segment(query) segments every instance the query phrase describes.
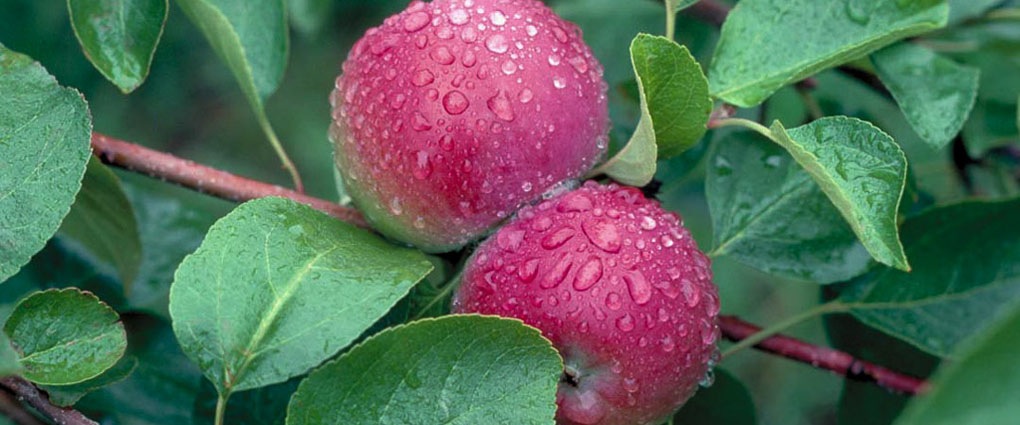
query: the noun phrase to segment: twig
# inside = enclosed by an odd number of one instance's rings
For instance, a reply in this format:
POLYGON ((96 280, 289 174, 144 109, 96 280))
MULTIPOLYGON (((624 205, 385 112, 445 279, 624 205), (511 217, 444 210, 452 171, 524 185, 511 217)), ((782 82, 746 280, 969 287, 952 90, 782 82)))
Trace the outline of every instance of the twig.
POLYGON ((0 390, 0 415, 7 417, 14 423, 18 425, 46 425, 38 419, 23 406, 20 402, 15 399, 13 394, 5 390, 0 390))
POLYGON ((94 154, 105 163, 183 186, 210 195, 237 202, 241 202, 269 196, 276 196, 290 199, 324 212, 340 220, 361 227, 368 227, 367 222, 357 210, 281 187, 249 179, 205 166, 158 151, 93 132, 92 143, 94 154))
POLYGON ((82 413, 70 408, 64 408, 53 405, 46 394, 30 382, 18 377, 9 377, 0 379, 0 385, 6 388, 16 395, 18 399, 23 400, 58 425, 98 425, 98 423, 86 417, 82 413))
MULTIPOLYGON (((238 201, 267 196, 281 196, 301 202, 346 221, 367 226, 359 214, 355 211, 330 202, 264 183, 251 180, 207 167, 163 153, 94 133, 93 142, 94 153, 107 163, 227 199, 238 201)), ((816 346, 788 337, 777 335, 766 339, 754 346, 759 349, 835 372, 854 380, 873 382, 888 389, 913 394, 923 392, 927 387, 926 381, 898 373, 874 364, 858 360, 846 353, 828 348, 816 346)), ((732 316, 720 316, 720 328, 727 339, 739 341, 758 333, 762 329, 732 316)), ((35 389, 32 385, 24 381, 16 382, 35 389)), ((11 385, 5 380, 1 382, 6 386, 11 385)), ((66 422, 72 424, 81 422, 66 422)))
MULTIPOLYGON (((833 372, 855 381, 871 382, 889 390, 914 395, 925 392, 928 388, 928 383, 924 380, 897 372, 872 363, 857 359, 847 353, 829 348, 813 345, 797 339, 781 335, 775 335, 754 346, 763 351, 779 355, 795 361, 810 364, 815 367, 833 372)), ((724 337, 732 341, 740 341, 753 335, 762 329, 758 326, 744 321, 734 316, 719 316, 719 325, 724 337)))

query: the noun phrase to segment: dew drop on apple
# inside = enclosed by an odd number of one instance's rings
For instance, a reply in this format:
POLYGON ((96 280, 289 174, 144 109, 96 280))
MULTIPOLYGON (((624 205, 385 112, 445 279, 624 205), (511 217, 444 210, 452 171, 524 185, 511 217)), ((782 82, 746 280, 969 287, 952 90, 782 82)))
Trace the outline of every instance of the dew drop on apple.
POLYGON ((615 292, 610 292, 607 296, 605 300, 606 307, 612 310, 619 310, 622 306, 622 301, 620 295, 615 292))
POLYGON ((601 259, 597 257, 591 257, 578 271, 573 286, 577 291, 586 291, 596 284, 602 277, 604 271, 601 259))
POLYGON ((519 101, 524 104, 526 104, 530 102, 534 97, 534 93, 529 89, 525 88, 520 92, 519 97, 519 101))
POLYGON ((709 388, 714 384, 715 380, 715 375, 713 369, 709 368, 706 372, 704 376, 699 380, 699 386, 703 388, 709 388))
POLYGON ((523 263, 517 272, 518 277, 524 282, 528 283, 533 281, 537 275, 537 272, 540 261, 539 259, 529 259, 523 263))
POLYGON ((509 43, 505 36, 501 34, 494 34, 486 39, 485 44, 487 49, 492 52, 497 54, 501 54, 506 52, 509 48, 509 43))
POLYGON ((449 19, 452 24, 460 26, 468 23, 470 17, 468 11, 461 9, 455 9, 449 13, 449 19))
POLYGON ((632 274, 624 275, 623 279, 627 285, 628 290, 631 297, 637 305, 642 305, 646 304, 650 301, 652 294, 652 289, 642 272, 636 271, 632 274))
POLYGON ((451 115, 459 115, 465 112, 465 110, 469 107, 470 103, 465 95, 461 92, 457 90, 451 90, 442 98, 442 104, 447 113, 451 115))
POLYGON ((675 342, 671 337, 667 335, 661 340, 661 344, 663 351, 668 353, 673 351, 676 347, 675 342))
POLYGON ((448 65, 452 64, 456 60, 454 56, 446 46, 439 46, 431 51, 428 56, 437 63, 443 65, 448 65))
POLYGON ((423 87, 430 84, 434 82, 435 78, 434 74, 428 69, 423 68, 414 72, 411 79, 412 84, 418 87, 423 87))
POLYGON ((568 254, 564 254, 544 276, 540 284, 541 288, 548 289, 554 288, 561 284, 565 279, 573 265, 572 257, 568 254))
POLYGON ((617 319, 616 324, 618 329, 624 332, 629 332, 633 330, 635 325, 633 316, 628 313, 617 319))
POLYGON ((502 26, 506 24, 507 19, 503 12, 496 10, 491 13, 489 17, 492 24, 496 26, 502 26))
POLYGON ((697 306, 700 301, 700 292, 690 280, 686 279, 682 279, 680 282, 680 291, 682 292, 686 302, 688 306, 692 308, 697 306))
POLYGON ((540 243, 542 247, 548 250, 553 250, 563 245, 572 238, 575 234, 574 230, 569 227, 564 227, 544 237, 540 243))
POLYGON ((512 104, 504 90, 500 90, 496 95, 488 99, 487 104, 490 111, 503 121, 512 122, 515 118, 515 113, 513 109, 512 104))
POLYGON ((412 175, 419 180, 425 180, 431 175, 432 171, 432 164, 431 164, 428 151, 420 150, 415 153, 414 161, 412 171, 412 175))
POLYGON ((425 28, 428 23, 428 13, 422 12, 415 12, 408 15, 404 19, 404 32, 413 33, 425 28))

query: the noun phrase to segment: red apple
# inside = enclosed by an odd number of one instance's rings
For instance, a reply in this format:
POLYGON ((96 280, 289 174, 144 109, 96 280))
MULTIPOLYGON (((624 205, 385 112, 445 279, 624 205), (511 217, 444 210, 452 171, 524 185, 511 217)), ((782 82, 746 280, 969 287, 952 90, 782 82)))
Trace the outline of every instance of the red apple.
POLYGON ((429 252, 453 251, 479 236, 562 181, 579 178, 603 156, 607 141, 608 113, 602 68, 583 41, 578 27, 556 16, 549 8, 537 0, 438 0, 428 3, 413 1, 406 10, 385 20, 384 24, 367 32, 352 48, 331 96, 333 119, 330 134, 335 146, 335 163, 355 204, 381 233, 429 252))
POLYGON ((636 189, 588 182, 580 189, 522 210, 517 218, 483 243, 469 261, 453 304, 454 313, 478 313, 518 318, 542 331, 564 357, 565 371, 557 394, 559 424, 614 425, 658 424, 690 398, 711 368, 719 331, 715 321, 719 310, 717 289, 712 282, 709 260, 698 248, 676 214, 667 212, 636 189))

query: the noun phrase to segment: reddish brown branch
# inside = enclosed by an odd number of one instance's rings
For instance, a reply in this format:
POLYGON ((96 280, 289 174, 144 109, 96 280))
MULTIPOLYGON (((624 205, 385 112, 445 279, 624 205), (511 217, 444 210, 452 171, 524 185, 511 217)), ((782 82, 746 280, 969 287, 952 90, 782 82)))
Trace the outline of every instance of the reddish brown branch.
POLYGON ((81 413, 71 408, 64 408, 53 405, 46 394, 30 382, 18 377, 9 377, 0 379, 0 385, 16 395, 17 398, 25 402, 50 419, 55 423, 59 425, 98 425, 98 423, 88 418, 81 413))
MULTIPOLYGON (((775 354, 822 369, 831 371, 852 380, 874 383, 882 387, 893 391, 915 395, 925 392, 928 387, 927 382, 921 379, 890 370, 878 365, 857 359, 847 353, 829 348, 813 345, 784 335, 775 335, 754 346, 760 350, 775 354)), ((760 331, 760 327, 742 320, 734 316, 719 316, 719 325, 724 336, 731 341, 740 341, 760 331)))
POLYGON ((281 187, 249 179, 209 167, 165 153, 149 149, 139 145, 123 141, 97 133, 93 133, 92 144, 94 154, 105 163, 177 184, 200 192, 232 201, 241 202, 264 197, 273 196, 287 198, 319 210, 348 223, 363 227, 368 227, 367 223, 357 210, 281 187))
MULTIPOLYGON (((300 202, 348 222, 367 227, 365 221, 357 211, 273 185, 247 179, 136 145, 94 133, 92 142, 95 153, 106 163, 144 174, 229 200, 242 201, 268 196, 280 196, 300 202)), ((874 364, 859 360, 846 353, 828 348, 813 345, 788 337, 778 335, 767 339, 755 346, 759 349, 835 372, 850 379, 875 383, 891 390, 912 394, 923 392, 927 387, 927 383, 920 379, 898 373, 874 364)), ((724 336, 733 341, 740 341, 760 331, 759 327, 732 316, 720 316, 720 326, 724 336)), ((4 385, 10 387, 5 379, 4 385)), ((32 385, 21 380, 26 385, 32 385)))

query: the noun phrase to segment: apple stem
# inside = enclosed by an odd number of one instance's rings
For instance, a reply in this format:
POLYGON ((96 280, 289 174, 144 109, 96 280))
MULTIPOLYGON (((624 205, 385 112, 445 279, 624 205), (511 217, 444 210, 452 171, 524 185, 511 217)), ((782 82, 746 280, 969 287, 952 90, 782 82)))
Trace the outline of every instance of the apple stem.
MULTIPOLYGON (((891 370, 876 364, 857 359, 848 353, 830 348, 814 345, 785 335, 773 335, 755 344, 755 348, 796 361, 809 364, 817 368, 830 371, 855 381, 870 382, 892 391, 914 395, 924 393, 930 387, 925 380, 891 370)), ((723 335, 731 341, 741 341, 761 332, 762 328, 737 317, 724 315, 719 317, 719 325, 723 335)))
POLYGON ((364 228, 369 227, 362 215, 357 210, 278 186, 249 179, 199 164, 165 153, 146 148, 142 146, 97 133, 93 133, 91 142, 94 155, 105 163, 166 181, 213 196, 232 201, 241 202, 264 197, 275 196, 290 199, 326 213, 342 221, 364 228))

